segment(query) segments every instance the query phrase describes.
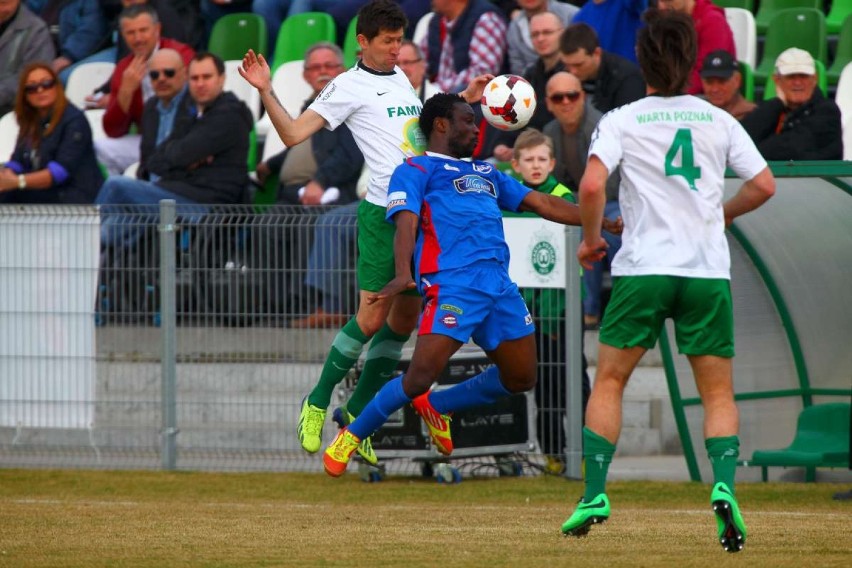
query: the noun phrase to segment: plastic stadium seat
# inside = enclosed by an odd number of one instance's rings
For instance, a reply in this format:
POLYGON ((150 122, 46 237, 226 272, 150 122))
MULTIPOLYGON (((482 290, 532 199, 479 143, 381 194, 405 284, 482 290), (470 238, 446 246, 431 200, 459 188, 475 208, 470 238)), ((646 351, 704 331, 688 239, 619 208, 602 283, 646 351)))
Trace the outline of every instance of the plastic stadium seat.
POLYGON ((112 76, 115 66, 114 62, 92 62, 79 64, 72 70, 65 88, 65 94, 69 101, 80 109, 85 109, 85 97, 93 93, 94 90, 108 81, 112 76))
POLYGON ((725 8, 725 13, 727 21, 732 31, 738 60, 745 62, 753 69, 757 66, 757 37, 754 17, 752 13, 748 10, 740 8, 725 8))
POLYGON ((756 80, 760 83, 765 83, 768 77, 773 74, 775 61, 780 53, 791 47, 795 47, 806 50, 817 60, 825 63, 827 58, 827 43, 824 13, 814 8, 785 10, 776 14, 772 21, 772 25, 765 37, 763 56, 754 72, 756 80))
POLYGON ((348 68, 355 64, 360 54, 361 49, 358 43, 356 30, 357 24, 357 16, 350 21, 348 26, 343 48, 344 58, 344 66, 348 68))
POLYGON ((85 111, 85 115, 89 123, 93 140, 107 137, 103 127, 103 117, 106 111, 105 109, 92 109, 85 111))
POLYGON ((246 104, 251 111, 254 121, 257 121, 260 115, 261 105, 260 96, 259 92, 246 81, 242 77, 239 73, 238 68, 242 65, 242 60, 225 60, 226 74, 224 89, 230 91, 246 104))
POLYGON ((757 30, 758 34, 762 35, 766 34, 770 26, 771 21, 777 13, 783 10, 794 8, 812 8, 822 11, 823 4, 823 0, 761 0, 755 18, 757 30))
POLYGON ((208 44, 208 50, 225 60, 242 60, 248 49, 252 49, 257 53, 266 54, 268 43, 266 23, 261 16, 251 13, 235 13, 223 16, 216 21, 213 27, 208 44))
POLYGON ((428 27, 431 20, 434 15, 434 12, 428 12, 418 20, 413 33, 412 40, 415 44, 419 46, 421 42, 426 36, 428 32, 428 27))
POLYGON ((844 160, 852 160, 852 65, 847 65, 841 73, 837 86, 835 97, 835 101, 840 109, 842 118, 843 134, 844 160))
MULTIPOLYGON (((288 61, 280 66, 274 73, 272 79, 272 86, 282 105, 292 117, 298 116, 305 101, 312 95, 313 90, 303 77, 304 60, 288 61)), ((259 137, 276 136, 270 120, 267 113, 256 124, 256 129, 259 137)))
POLYGON ((750 101, 754 101, 755 95, 755 84, 753 72, 750 66, 745 61, 739 61, 738 63, 741 76, 741 92, 746 99, 750 101))
MULTIPOLYGON (((827 96, 827 87, 828 87, 825 68, 823 64, 819 60, 815 60, 815 64, 817 75, 817 86, 822 92, 824 96, 827 96)), ((763 100, 768 100, 776 96, 776 87, 771 75, 767 80, 764 90, 763 100)))
POLYGON ((287 17, 282 24, 276 40, 275 55, 271 68, 274 73, 282 64, 291 61, 304 59, 304 54, 308 47, 320 41, 336 42, 336 25, 331 15, 321 12, 305 12, 287 17))
POLYGON ((14 150, 19 130, 17 120, 13 111, 11 111, 0 117, 0 164, 9 160, 14 150))
POLYGON ((833 60, 831 65, 827 71, 828 80, 829 84, 834 85, 838 83, 841 73, 846 66, 852 59, 852 14, 845 19, 840 30, 833 60))
POLYGON ((727 9, 728 8, 736 8, 748 10, 748 11, 753 13, 754 0, 714 0, 713 3, 717 6, 727 9))
POLYGON ((843 26, 843 24, 849 15, 852 14, 852 0, 832 0, 830 10, 826 17, 827 30, 829 34, 835 34, 839 33, 843 26))

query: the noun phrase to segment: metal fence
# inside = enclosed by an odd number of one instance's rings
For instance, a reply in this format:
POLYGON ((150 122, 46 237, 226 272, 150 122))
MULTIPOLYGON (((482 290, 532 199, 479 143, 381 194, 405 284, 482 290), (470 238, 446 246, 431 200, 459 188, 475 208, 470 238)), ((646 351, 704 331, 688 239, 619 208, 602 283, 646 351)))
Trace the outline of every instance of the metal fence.
MULTIPOLYGON (((357 306, 355 205, 326 209, 183 206, 164 201, 161 207, 99 209, 86 207, 0 206, 0 467, 170 468, 224 470, 321 471, 320 458, 301 451, 295 432, 301 400, 315 383, 339 325, 330 318, 326 328, 306 319, 318 309, 351 317, 357 306)), ((566 328, 563 318, 543 322, 553 335, 539 344, 544 390, 528 397, 528 416, 519 419, 517 407, 480 413, 463 422, 484 432, 509 419, 525 429, 523 444, 506 444, 499 432, 461 452, 455 466, 482 474, 512 474, 547 466, 542 447, 564 462, 566 443, 563 405, 578 403, 567 387, 566 328)), ((402 458, 387 460, 391 471, 430 473, 434 453, 383 452, 378 443, 379 456, 402 458)), ((340 401, 357 376, 355 369, 340 388, 340 401)), ((461 356, 484 365, 482 356, 467 350, 461 356)), ((335 426, 329 420, 323 439, 331 441, 335 426)), ((448 366, 449 375, 462 363, 448 366)))

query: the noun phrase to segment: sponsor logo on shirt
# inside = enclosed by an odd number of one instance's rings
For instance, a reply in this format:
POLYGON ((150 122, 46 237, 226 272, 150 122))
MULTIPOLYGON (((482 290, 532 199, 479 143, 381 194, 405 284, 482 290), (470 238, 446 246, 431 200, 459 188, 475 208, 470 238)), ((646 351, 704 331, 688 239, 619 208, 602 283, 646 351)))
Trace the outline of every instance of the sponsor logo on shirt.
POLYGON ((449 304, 441 304, 440 307, 441 310, 453 312, 460 315, 463 314, 463 310, 460 308, 456 306, 449 304))
POLYGON ((387 209, 389 210, 399 206, 404 206, 407 202, 407 197, 406 192, 396 191, 388 194, 388 198, 387 209))
POLYGON ((486 193, 496 198, 496 190, 492 182, 478 175, 472 174, 468 174, 456 179, 452 181, 457 192, 461 194, 468 193, 486 193))
POLYGON ((320 101, 325 101, 329 99, 331 95, 335 92, 336 86, 332 81, 326 85, 318 95, 316 99, 320 101))
POLYGON ((458 322, 456 316, 451 314, 445 314, 440 320, 443 325, 448 328, 454 328, 458 326, 458 322))
POLYGON ((473 170, 483 174, 487 174, 491 172, 493 168, 490 164, 484 163, 472 163, 473 170))
POLYGON ((387 113, 390 118, 394 117, 411 116, 419 117, 422 107, 418 105, 412 105, 408 106, 391 106, 386 108, 387 113))

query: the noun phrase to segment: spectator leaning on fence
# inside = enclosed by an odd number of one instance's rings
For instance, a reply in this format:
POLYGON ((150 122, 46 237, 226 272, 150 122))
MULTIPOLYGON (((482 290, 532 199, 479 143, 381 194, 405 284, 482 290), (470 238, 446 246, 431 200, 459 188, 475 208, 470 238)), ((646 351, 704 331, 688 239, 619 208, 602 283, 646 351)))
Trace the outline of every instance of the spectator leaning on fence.
POLYGON ((52 61, 56 55, 47 25, 18 0, 0 0, 0 117, 12 110, 15 102, 20 72, 27 63, 38 61, 52 61))
POLYGON ((815 64, 812 56, 806 51, 796 48, 790 48, 781 53, 776 60, 774 78, 778 96, 760 103, 757 108, 742 121, 744 127, 756 144, 764 158, 768 160, 841 160, 843 155, 841 116, 839 109, 833 100, 826 98, 818 88, 815 64))
POLYGON ((5 169, 0 169, 0 203, 92 203, 104 179, 95 158, 90 127, 83 113, 67 100, 57 74, 48 63, 31 63, 22 71, 19 82, 15 111, 20 130, 13 154, 5 169))
POLYGON ((159 177, 155 183, 121 176, 113 176, 108 179, 97 196, 96 203, 102 206, 102 243, 106 245, 128 244, 128 232, 117 225, 118 219, 110 214, 121 212, 123 205, 153 205, 164 199, 173 199, 179 204, 242 204, 248 184, 247 163, 249 135, 253 125, 253 117, 247 106, 230 92, 223 92, 225 77, 224 63, 219 57, 208 53, 200 53, 193 58, 189 67, 189 93, 195 106, 195 114, 188 120, 178 117, 168 138, 158 145, 146 163, 150 173, 159 177))

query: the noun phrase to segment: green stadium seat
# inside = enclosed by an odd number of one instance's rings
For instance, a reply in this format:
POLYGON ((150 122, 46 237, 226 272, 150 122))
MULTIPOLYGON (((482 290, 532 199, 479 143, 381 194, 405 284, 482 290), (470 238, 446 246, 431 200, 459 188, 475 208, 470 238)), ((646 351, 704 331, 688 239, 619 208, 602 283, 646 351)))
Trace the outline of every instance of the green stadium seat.
POLYGON ((830 10, 826 17, 827 30, 829 34, 835 34, 840 33, 844 23, 847 18, 852 12, 852 0, 832 0, 830 10))
POLYGON ((766 34, 770 26, 771 21, 777 13, 783 10, 794 8, 812 8, 822 11, 823 4, 823 0, 760 0, 758 11, 755 16, 757 32, 760 36, 766 34))
POLYGON ((837 85, 843 69, 852 59, 852 14, 844 20, 843 25, 840 29, 834 57, 831 65, 827 71, 828 83, 832 85, 837 85))
POLYGON ((755 84, 753 72, 750 66, 745 61, 739 61, 738 63, 741 76, 741 86, 740 91, 747 100, 754 101, 755 95, 755 84))
POLYGON ((820 11, 813 8, 783 10, 776 14, 772 21, 772 25, 765 37, 763 56, 754 72, 756 81, 764 84, 773 73, 775 61, 780 53, 791 47, 796 47, 807 51, 818 61, 825 63, 827 59, 827 45, 825 21, 825 15, 820 11))
POLYGON ((754 0, 714 0, 714 4, 720 7, 725 8, 739 8, 748 10, 753 13, 754 0))
POLYGON ((356 28, 357 26, 357 15, 350 22, 347 28, 347 32, 345 37, 343 46, 344 60, 344 64, 347 68, 353 66, 359 57, 361 48, 357 40, 356 28))
POLYGON ((850 431, 850 403, 825 403, 811 406, 803 409, 798 418, 796 431, 793 441, 787 448, 775 450, 756 450, 747 465, 762 467, 762 480, 767 482, 767 468, 775 466, 786 467, 806 467, 806 481, 815 481, 815 467, 849 467, 850 431))
POLYGON ((331 15, 323 12, 305 12, 287 17, 282 24, 276 40, 275 54, 271 69, 272 73, 285 62, 304 59, 305 51, 312 45, 321 41, 336 42, 336 25, 331 15))
MULTIPOLYGON (((815 65, 817 73, 817 85, 825 96, 827 96, 828 84, 825 67, 819 60, 815 60, 815 65)), ((776 96, 776 87, 771 75, 767 80, 764 87, 763 100, 768 100, 776 96)))
POLYGON ((236 13, 226 15, 218 19, 213 27, 208 44, 208 50, 225 60, 242 60, 248 50, 251 49, 258 53, 266 54, 268 45, 267 30, 265 22, 261 16, 251 13, 236 13))

